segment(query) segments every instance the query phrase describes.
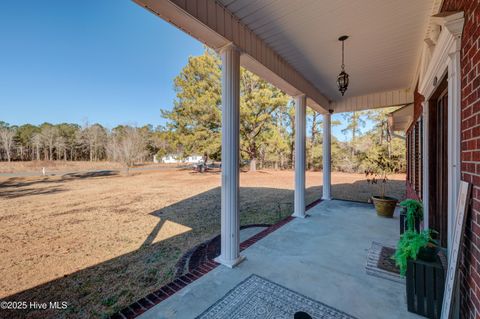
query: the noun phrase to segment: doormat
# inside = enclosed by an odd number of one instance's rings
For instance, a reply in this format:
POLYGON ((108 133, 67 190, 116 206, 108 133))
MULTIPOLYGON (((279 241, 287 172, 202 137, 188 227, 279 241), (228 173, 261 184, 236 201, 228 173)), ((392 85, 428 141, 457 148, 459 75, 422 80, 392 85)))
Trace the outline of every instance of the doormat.
POLYGON ((405 279, 400 276, 398 268, 395 266, 395 262, 390 257, 395 253, 395 248, 383 245, 377 242, 373 242, 369 250, 368 250, 366 266, 366 272, 367 274, 386 279, 405 284, 405 279))
POLYGON ((356 319, 354 317, 335 309, 320 302, 316 301, 261 277, 256 275, 252 275, 231 290, 196 319, 222 319, 226 318, 233 319, 253 319, 257 318, 268 319, 292 319, 297 311, 302 311, 308 314, 313 318, 332 319, 356 319))
POLYGON ((392 257, 393 257, 396 251, 396 249, 391 247, 388 247, 382 246, 379 258, 377 265, 380 269, 394 273, 400 274, 400 268, 396 266, 396 262, 395 261, 392 257))

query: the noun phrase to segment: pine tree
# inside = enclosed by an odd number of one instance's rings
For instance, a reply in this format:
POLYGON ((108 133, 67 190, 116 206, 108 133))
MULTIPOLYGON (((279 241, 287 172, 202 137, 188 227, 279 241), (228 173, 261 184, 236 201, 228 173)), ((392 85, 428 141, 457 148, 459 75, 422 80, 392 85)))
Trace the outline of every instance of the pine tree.
MULTIPOLYGON (((200 154, 207 153, 210 158, 220 159, 221 139, 221 62, 217 54, 207 48, 202 56, 190 57, 188 62, 174 81, 174 86, 177 93, 172 111, 162 111, 162 115, 169 121, 168 128, 174 132, 177 142, 181 147, 184 157, 195 153, 200 154)), ((260 145, 265 143, 273 123, 273 114, 278 108, 287 104, 288 98, 286 94, 252 73, 242 68, 240 79, 241 90, 240 97, 240 143, 242 156, 250 161, 252 170, 256 169, 256 162, 260 155, 260 145)))

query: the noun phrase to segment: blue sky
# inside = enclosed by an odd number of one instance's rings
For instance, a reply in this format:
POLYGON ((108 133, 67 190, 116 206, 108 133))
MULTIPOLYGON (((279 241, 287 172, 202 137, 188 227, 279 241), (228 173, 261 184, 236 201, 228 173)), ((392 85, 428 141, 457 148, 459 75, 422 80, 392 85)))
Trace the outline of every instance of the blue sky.
MULTIPOLYGON (((124 124, 142 125, 147 124, 157 125, 165 123, 160 114, 160 109, 170 109, 175 95, 172 80, 186 63, 189 56, 202 54, 203 50, 202 44, 129 0, 88 0, 76 1, 54 0, 26 0, 22 1, 0 1, 0 120, 17 125, 28 123, 39 124, 46 122, 100 123, 108 127, 124 124)), ((345 139, 338 126, 333 132, 338 138, 345 139)))

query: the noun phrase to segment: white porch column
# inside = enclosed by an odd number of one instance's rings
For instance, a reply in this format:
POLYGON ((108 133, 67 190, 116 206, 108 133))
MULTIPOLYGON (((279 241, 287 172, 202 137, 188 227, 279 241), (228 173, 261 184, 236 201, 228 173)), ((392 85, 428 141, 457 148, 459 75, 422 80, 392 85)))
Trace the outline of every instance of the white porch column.
POLYGON ((306 129, 306 95, 303 94, 295 97, 295 181, 294 204, 294 212, 293 216, 296 217, 305 218, 305 177, 306 155, 305 147, 306 129))
POLYGON ((331 200, 331 114, 329 113, 323 115, 323 191, 322 200, 331 200))
POLYGON ((215 260, 231 269, 243 261, 244 257, 240 256, 240 241, 239 234, 240 230, 239 205, 239 113, 240 75, 240 51, 233 45, 228 45, 220 50, 222 61, 222 148, 221 152, 222 160, 221 213, 221 255, 215 260))

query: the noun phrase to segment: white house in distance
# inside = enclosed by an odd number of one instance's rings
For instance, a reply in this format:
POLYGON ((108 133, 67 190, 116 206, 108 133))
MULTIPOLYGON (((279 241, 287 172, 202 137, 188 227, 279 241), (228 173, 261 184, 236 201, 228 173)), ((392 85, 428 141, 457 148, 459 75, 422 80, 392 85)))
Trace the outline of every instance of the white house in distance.
POLYGON ((203 161, 203 159, 201 155, 192 155, 187 157, 183 159, 180 155, 170 154, 167 155, 160 158, 156 155, 154 155, 154 160, 153 158, 154 163, 168 163, 166 164, 180 163, 195 164, 203 161))

